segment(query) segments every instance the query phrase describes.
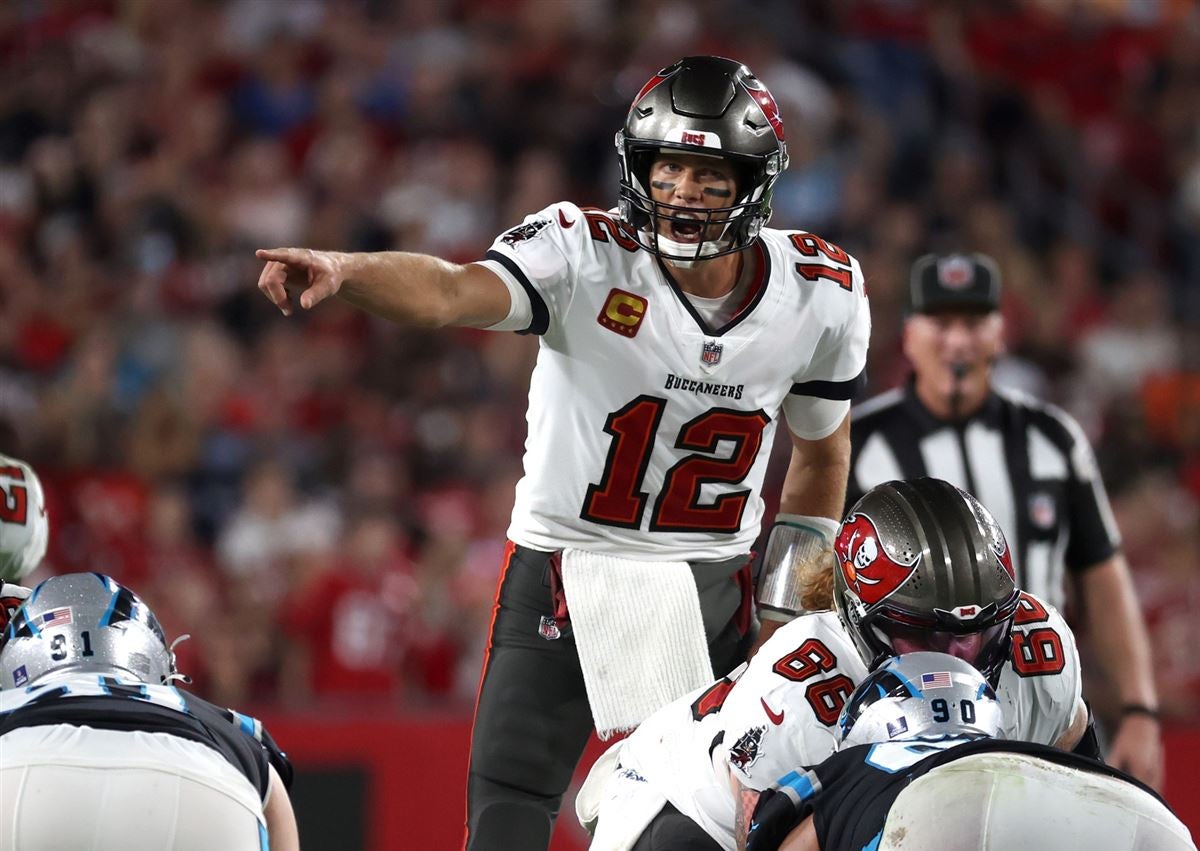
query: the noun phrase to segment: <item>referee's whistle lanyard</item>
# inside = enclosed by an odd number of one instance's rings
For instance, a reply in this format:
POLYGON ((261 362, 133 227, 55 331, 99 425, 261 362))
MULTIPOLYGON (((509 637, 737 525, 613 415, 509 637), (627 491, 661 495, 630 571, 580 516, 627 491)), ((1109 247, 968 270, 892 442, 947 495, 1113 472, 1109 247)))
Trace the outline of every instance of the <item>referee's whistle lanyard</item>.
POLYGON ((968 370, 968 365, 961 363, 954 363, 951 367, 953 378, 953 382, 949 402, 951 420, 958 424, 961 420, 962 390, 962 381, 968 370))
POLYGON ((950 367, 954 378, 949 402, 951 421, 956 433, 962 463, 967 481, 968 490, 972 493, 977 492, 973 473, 965 444, 964 433, 966 423, 961 413, 962 403, 962 382, 968 370, 968 365, 961 363, 955 363, 950 367))

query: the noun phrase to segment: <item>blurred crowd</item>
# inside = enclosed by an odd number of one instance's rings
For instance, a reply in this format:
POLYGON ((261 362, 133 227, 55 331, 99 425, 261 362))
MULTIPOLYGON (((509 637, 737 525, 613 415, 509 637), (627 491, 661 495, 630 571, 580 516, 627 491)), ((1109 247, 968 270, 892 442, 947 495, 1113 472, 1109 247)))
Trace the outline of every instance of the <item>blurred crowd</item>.
POLYGON ((459 262, 480 258, 495 235, 556 199, 613 207, 617 180, 613 135, 638 87, 658 68, 689 52, 735 56, 750 65, 779 99, 792 161, 776 192, 774 226, 812 229, 860 258, 873 305, 872 392, 905 379, 898 341, 909 264, 928 250, 974 249, 994 255, 1004 271, 1010 354, 997 366, 1002 380, 1057 402, 1081 419, 1097 447, 1153 636, 1165 709, 1175 716, 1200 716, 1200 361, 1200 12, 1174 0, 919 2, 915 0, 356 0, 25 0, 0 6, 0 449, 31 461, 46 482, 53 531, 46 571, 102 570, 130 583, 155 605, 170 632, 196 634, 179 652, 200 691, 217 702, 420 706, 473 699, 524 436, 525 393, 536 341, 510 333, 402 331, 335 303, 285 321, 256 290, 255 247, 429 251, 459 262))

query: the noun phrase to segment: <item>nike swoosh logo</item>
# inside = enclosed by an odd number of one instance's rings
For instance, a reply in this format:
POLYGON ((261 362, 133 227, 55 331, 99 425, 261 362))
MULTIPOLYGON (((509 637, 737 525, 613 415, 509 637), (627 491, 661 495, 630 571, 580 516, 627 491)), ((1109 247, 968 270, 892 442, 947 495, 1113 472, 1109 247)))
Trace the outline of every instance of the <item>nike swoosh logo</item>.
POLYGON ((784 718, 784 711, 782 710, 777 713, 772 711, 772 710, 766 702, 764 697, 759 699, 770 721, 777 726, 781 724, 784 718))
POLYGON ((558 216, 560 225, 565 229, 568 229, 574 226, 575 222, 574 220, 568 220, 562 210, 558 210, 558 216))

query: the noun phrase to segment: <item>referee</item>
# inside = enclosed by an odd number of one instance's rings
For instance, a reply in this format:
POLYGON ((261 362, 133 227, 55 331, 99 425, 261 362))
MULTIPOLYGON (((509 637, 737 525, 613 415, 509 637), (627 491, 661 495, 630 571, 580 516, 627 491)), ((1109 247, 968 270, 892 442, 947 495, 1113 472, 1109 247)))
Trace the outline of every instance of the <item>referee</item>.
POLYGON ((1157 788, 1162 782, 1162 749, 1157 718, 1157 700, 1148 637, 1093 452, 1079 425, 1061 409, 992 384, 993 364, 1004 348, 1004 326, 1000 311, 1000 274, 991 257, 974 255, 923 256, 912 266, 909 290, 910 311, 905 322, 902 347, 914 370, 906 385, 863 402, 852 413, 852 464, 848 487, 848 505, 852 505, 870 488, 887 480, 931 476, 944 479, 975 495, 995 516, 1009 540, 1021 587, 1062 608, 1068 572, 1081 595, 1087 630, 1100 662, 1122 701, 1121 721, 1108 752, 1109 762, 1157 788))

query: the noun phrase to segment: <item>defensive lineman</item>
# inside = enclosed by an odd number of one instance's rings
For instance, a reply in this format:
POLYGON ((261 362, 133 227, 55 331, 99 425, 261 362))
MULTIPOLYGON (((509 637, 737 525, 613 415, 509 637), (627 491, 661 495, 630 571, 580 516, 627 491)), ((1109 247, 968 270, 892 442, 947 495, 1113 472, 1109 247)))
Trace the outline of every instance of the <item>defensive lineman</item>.
POLYGON ((859 685, 838 721, 838 752, 812 769, 797 767, 764 792, 755 811, 747 851, 859 851, 865 847, 889 851, 957 851, 964 848, 1085 848, 1096 851, 1195 851, 1187 830, 1154 791, 1128 775, 1093 760, 1042 745, 1000 739, 1002 711, 988 682, 971 666, 946 654, 917 652, 892 658, 859 685))
POLYGON ((287 791, 291 778, 291 764, 256 720, 215 706, 175 686, 182 677, 156 617, 139 597, 107 576, 85 572, 52 577, 36 586, 5 629, 0 647, 0 846, 28 851, 70 848, 194 851, 215 848, 243 851, 298 849, 298 834, 287 791))

